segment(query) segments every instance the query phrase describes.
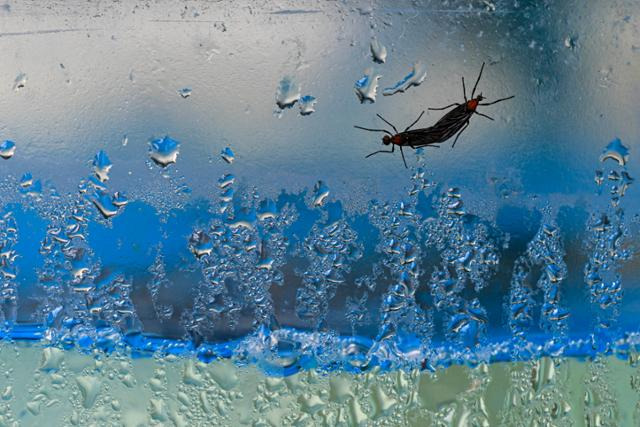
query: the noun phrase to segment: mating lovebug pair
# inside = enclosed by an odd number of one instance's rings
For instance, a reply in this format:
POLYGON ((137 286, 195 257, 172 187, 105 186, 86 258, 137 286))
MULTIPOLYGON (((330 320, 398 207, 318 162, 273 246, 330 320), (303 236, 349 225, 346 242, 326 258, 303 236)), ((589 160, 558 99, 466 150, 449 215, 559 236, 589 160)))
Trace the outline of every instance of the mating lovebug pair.
POLYGON ((399 147, 406 168, 407 166, 403 151, 403 147, 407 146, 414 149, 425 147, 432 147, 439 148, 437 144, 443 143, 455 135, 453 147, 461 134, 468 126, 471 117, 475 114, 494 120, 490 117, 477 111, 477 107, 492 105, 502 101, 514 98, 514 96, 499 99, 493 102, 481 103, 485 98, 480 94, 474 98, 475 91, 482 75, 485 63, 483 63, 478 77, 471 93, 471 99, 467 99, 464 78, 462 76, 462 83, 464 99, 464 103, 455 103, 439 108, 429 108, 429 110, 444 110, 454 106, 456 107, 446 114, 432 126, 420 129, 410 130, 420 119, 424 113, 424 110, 416 120, 403 131, 399 133, 395 126, 378 114, 376 115, 390 126, 396 134, 384 129, 371 129, 358 126, 353 126, 359 129, 375 132, 384 132, 385 134, 382 139, 384 145, 391 145, 391 150, 380 150, 366 156, 366 158, 379 153, 393 153, 396 145, 399 147))

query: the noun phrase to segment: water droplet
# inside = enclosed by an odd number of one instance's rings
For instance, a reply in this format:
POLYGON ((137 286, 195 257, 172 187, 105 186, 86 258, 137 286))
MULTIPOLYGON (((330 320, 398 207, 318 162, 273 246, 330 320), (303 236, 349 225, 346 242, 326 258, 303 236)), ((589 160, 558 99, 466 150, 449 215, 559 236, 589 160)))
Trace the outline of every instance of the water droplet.
POLYGON ((213 244, 212 244, 209 236, 203 231, 195 231, 190 237, 189 242, 191 250, 196 257, 199 258, 205 255, 209 255, 213 249, 213 244))
POLYGON ((571 36, 567 36, 564 41, 564 46, 569 49, 573 50, 576 49, 577 45, 577 37, 571 36))
POLYGON ((558 228, 552 225, 544 223, 542 227, 542 231, 548 236, 551 237, 556 236, 557 232, 558 232, 558 228))
POLYGON ((232 164, 235 159, 235 155, 230 147, 225 147, 221 152, 221 156, 224 161, 230 164, 232 164))
POLYGON ((31 401, 26 404, 26 406, 30 413, 34 415, 38 415, 40 412, 41 401, 31 401))
POLYGON ((361 342, 355 341, 347 344, 344 348, 342 352, 344 357, 351 366, 360 368, 364 368, 369 364, 370 360, 369 351, 371 349, 361 342))
POLYGON ((150 399, 150 416, 155 422, 164 423, 169 420, 166 414, 166 406, 163 400, 157 399, 150 399))
POLYGON ((218 386, 227 391, 233 389, 239 381, 235 367, 228 361, 222 361, 222 360, 217 363, 210 366, 208 370, 209 375, 211 376, 218 386))
POLYGON ((9 140, 4 140, 0 145, 0 156, 4 159, 9 159, 14 155, 15 151, 15 144, 14 142, 9 140))
POLYGON ((363 77, 356 81, 355 86, 355 92, 357 96, 361 103, 374 103, 376 99, 377 94, 378 82, 381 76, 374 73, 373 68, 367 68, 364 73, 363 77))
POLYGON ((426 77, 426 66, 421 62, 416 62, 412 67, 411 71, 402 79, 393 86, 383 90, 383 95, 388 96, 392 95, 398 92, 403 92, 412 86, 419 86, 423 82, 426 77))
POLYGON ((300 405, 300 409, 305 412, 309 414, 314 414, 324 408, 326 404, 319 395, 313 394, 307 395, 303 394, 298 397, 298 402, 300 405))
POLYGON ((376 38, 371 40, 370 47, 371 53, 374 61, 378 63, 385 63, 387 55, 387 51, 386 47, 379 42, 376 38))
POLYGON ((276 102, 277 106, 281 109, 289 108, 293 106, 299 99, 301 95, 300 91, 300 87, 292 78, 287 76, 281 80, 277 89, 276 96, 276 102))
POLYGON ((25 87, 27 80, 27 76, 25 73, 21 73, 16 77, 13 88, 14 91, 18 91, 23 88, 25 87))
POLYGON ((90 176, 88 179, 88 183, 96 189, 96 190, 107 191, 107 187, 106 184, 102 183, 96 176, 90 176))
POLYGON ((545 271, 550 282, 552 283, 556 283, 561 281, 564 280, 564 274, 562 270, 555 264, 552 263, 547 265, 545 271))
POLYGON ((594 180, 595 182, 598 186, 601 185, 604 179, 602 170, 596 170, 595 173, 594 180))
POLYGON ((300 114, 304 116, 312 114, 315 110, 315 104, 317 103, 317 99, 310 95, 306 95, 300 98, 300 102, 299 104, 300 110, 300 114))
POLYGON ((3 400, 7 401, 12 399, 13 395, 13 390, 12 386, 6 386, 6 387, 0 396, 2 399, 3 400))
POLYGON ((603 151, 602 155, 600 157, 600 161, 603 162, 608 159, 612 159, 618 162, 619 165, 624 166, 628 160, 629 154, 629 149, 623 144, 619 138, 615 138, 615 139, 611 141, 603 151))
POLYGON ((315 207, 322 206, 329 194, 329 189, 327 185, 322 181, 318 181, 314 188, 314 193, 313 204, 315 207))
POLYGON ((398 401, 386 394, 379 383, 371 387, 371 395, 373 399, 375 410, 375 412, 372 418, 375 419, 392 411, 393 407, 397 405, 398 401))
POLYGON ((161 167, 165 167, 177 161, 177 157, 179 153, 179 142, 167 136, 152 140, 150 143, 150 156, 153 161, 161 167))
POLYGON ((193 361, 188 359, 184 366, 183 377, 183 381, 185 384, 199 386, 203 384, 204 380, 202 376, 197 369, 193 361))
POLYGON ((267 258, 261 259, 259 263, 256 266, 257 269, 267 270, 271 270, 272 269, 274 260, 272 258, 268 257, 267 258))
POLYGON ((22 194, 28 194, 26 195, 36 196, 40 194, 42 189, 41 182, 38 180, 34 180, 30 172, 27 172, 22 175, 20 182, 21 190, 22 194))
POLYGON ((99 393, 100 389, 100 382, 97 378, 89 376, 81 376, 76 378, 76 381, 81 392, 83 399, 83 406, 86 408, 91 408, 95 402, 99 393))
POLYGON ((119 208, 128 204, 128 200, 124 193, 120 192, 115 192, 113 195, 112 201, 113 205, 114 205, 119 208))
POLYGON ((257 220, 257 214, 255 210, 256 209, 242 208, 239 211, 235 212, 234 217, 229 224, 231 228, 244 228, 249 230, 253 229, 255 224, 257 220))
POLYGON ((271 218, 275 218, 277 215, 277 208, 275 202, 269 199, 261 201, 258 211, 258 218, 261 220, 265 220, 271 218))
POLYGON ((112 164, 106 153, 101 149, 95 156, 93 162, 94 171, 96 175, 101 182, 105 182, 109 179, 108 175, 111 168, 112 164))
POLYGON ((235 176, 232 174, 225 174, 225 175, 218 179, 218 184, 219 188, 223 189, 233 184, 235 180, 235 176))
POLYGON ((60 366, 64 358, 64 351, 57 348, 51 347, 46 347, 43 351, 40 369, 44 371, 54 371, 60 369, 60 366))
POLYGON ((618 193, 621 197, 625 195, 626 191, 631 184, 632 184, 634 180, 629 174, 627 171, 622 171, 620 175, 621 184, 620 182, 618 193))
POLYGON ((233 196, 235 192, 233 188, 227 188, 220 196, 220 200, 224 202, 230 202, 233 198, 233 196))
POLYGON ((192 89, 190 88, 183 88, 179 90, 178 91, 178 92, 182 98, 188 98, 192 93, 192 89))
POLYGON ((94 204, 99 211, 104 217, 106 219, 110 218, 114 216, 118 213, 118 207, 112 202, 112 198, 106 193, 101 191, 96 192, 96 197, 92 200, 94 204))

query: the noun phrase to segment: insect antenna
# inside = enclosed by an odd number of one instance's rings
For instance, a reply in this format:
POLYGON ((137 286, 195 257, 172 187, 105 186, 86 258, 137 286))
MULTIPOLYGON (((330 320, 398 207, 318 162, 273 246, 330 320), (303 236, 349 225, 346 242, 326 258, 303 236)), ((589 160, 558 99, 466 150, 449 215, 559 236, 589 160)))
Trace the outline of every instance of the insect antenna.
POLYGON ((514 96, 510 96, 505 98, 502 98, 492 102, 486 103, 481 103, 478 105, 486 106, 496 104, 496 103, 511 99, 515 97, 515 94, 514 96))
POLYGON ((479 75, 475 84, 472 91, 471 98, 473 98, 476 89, 482 75, 483 70, 485 65, 485 64, 483 61, 479 75))
POLYGON ((465 102, 469 101, 468 100, 466 95, 466 91, 464 78, 462 75, 462 80, 463 94, 465 102))
POLYGON ((382 129, 377 129, 365 128, 360 126, 354 125, 354 129, 355 128, 367 131, 376 132, 383 132, 389 135, 389 136, 393 136, 388 130, 382 129))
POLYGON ((444 107, 438 108, 428 108, 428 110, 444 110, 453 106, 458 106, 461 104, 457 103, 453 103, 444 107))
POLYGON ((379 114, 375 114, 386 123, 392 127, 392 129, 397 133, 395 134, 399 133, 396 128, 395 126, 385 119, 379 114))
POLYGON ((425 111, 422 111, 421 113, 415 121, 404 130, 404 132, 408 131, 409 130, 420 120, 423 115, 425 111))

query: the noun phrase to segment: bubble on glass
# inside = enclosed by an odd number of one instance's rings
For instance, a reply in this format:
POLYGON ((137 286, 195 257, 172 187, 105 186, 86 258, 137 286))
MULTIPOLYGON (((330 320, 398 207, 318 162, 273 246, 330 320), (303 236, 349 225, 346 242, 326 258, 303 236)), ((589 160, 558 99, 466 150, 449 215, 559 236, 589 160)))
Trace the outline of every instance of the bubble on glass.
POLYGON ((103 182, 107 181, 109 178, 108 174, 112 166, 111 162, 105 151, 100 150, 95 156, 92 162, 95 174, 100 181, 103 182))
POLYGON ((364 72, 364 76, 356 81, 354 89, 356 94, 358 98, 361 103, 374 103, 376 100, 378 85, 378 81, 382 75, 375 74, 373 68, 367 68, 364 72))
POLYGON ((300 98, 299 103, 300 110, 300 114, 304 116, 309 115, 315 112, 315 104, 317 103, 317 99, 310 95, 305 95, 300 98))
POLYGON ((115 206, 119 208, 124 206, 128 204, 129 202, 128 198, 126 196, 123 192, 117 191, 113 194, 112 200, 112 204, 115 206))
POLYGON ((211 254, 213 247, 211 240, 208 234, 201 230, 193 232, 189 239, 189 245, 193 254, 198 258, 211 254))
POLYGON ((400 80, 394 85, 383 90, 383 95, 388 96, 395 94, 399 92, 405 92, 409 88, 413 86, 418 86, 425 80, 427 72, 425 64, 421 62, 416 62, 412 67, 409 73, 405 77, 400 80))
POLYGON ((235 155, 231 148, 229 147, 225 147, 221 152, 221 157, 226 163, 231 164, 233 163, 235 159, 235 155))
POLYGON ((379 42, 377 38, 372 38, 370 45, 370 49, 374 62, 381 63, 385 63, 387 55, 387 51, 386 47, 379 42))
POLYGON ((629 149, 623 144, 619 138, 615 138, 606 146, 602 153, 600 157, 600 161, 604 162, 608 159, 615 160, 619 165, 624 166, 628 160, 629 154, 629 149))
POLYGON ((578 47, 578 41, 576 36, 566 36, 564 40, 564 44, 565 48, 569 49, 574 50, 578 47))
POLYGON ((227 203, 234 199, 233 198, 235 191, 233 188, 226 188, 220 195, 219 199, 223 202, 227 203))
POLYGON ((219 178, 218 183, 219 188, 224 189, 233 184, 235 180, 235 176, 232 174, 225 174, 225 175, 219 178))
POLYGON ((24 188, 29 186, 33 184, 33 177, 31 173, 27 172, 22 175, 19 185, 24 188))
POLYGON ((96 401, 101 387, 101 382, 99 378, 87 375, 84 375, 76 377, 76 382, 81 393, 82 397, 82 404, 84 408, 91 408, 96 401))
POLYGON ((118 213, 118 206, 115 204, 113 202, 112 196, 105 192, 98 190, 94 198, 93 197, 93 202, 97 209, 102 214, 105 219, 108 219, 114 216, 118 213))
POLYGON ((19 91, 25 87, 28 79, 26 74, 24 73, 20 73, 16 78, 14 82, 13 89, 15 92, 19 91))
POLYGON ((330 192, 328 187, 324 181, 320 180, 315 184, 314 189, 313 202, 313 206, 318 207, 323 205, 328 197, 330 192))
POLYGON ((595 172, 594 179, 595 183, 599 186, 603 183, 604 179, 603 171, 601 170, 596 170, 595 172))
POLYGON ((291 108, 300 98, 301 94, 300 86, 292 77, 286 76, 280 82, 277 89, 276 94, 276 103, 278 107, 283 110, 287 108, 291 108))
POLYGON ((234 212, 233 218, 229 222, 229 227, 237 229, 246 229, 250 230, 254 229, 255 225, 257 221, 257 214, 255 209, 246 207, 243 207, 234 212))
POLYGON ((177 161, 177 157, 179 153, 179 142, 167 136, 151 140, 149 153, 150 157, 155 163, 163 168, 177 161))
POLYGON ((184 88, 180 89, 179 88, 178 92, 180 96, 184 99, 188 98, 192 93, 192 89, 187 87, 184 88))
POLYGON ((10 140, 4 140, 0 145, 0 157, 4 159, 9 159, 13 156, 15 152, 16 146, 15 142, 14 142, 10 140))
POLYGON ((42 191, 42 185, 40 180, 35 180, 30 172, 25 172, 22 176, 19 182, 20 188, 21 186, 20 192, 25 195, 37 198, 41 195, 42 191))
POLYGON ((260 202, 258 212, 258 219, 263 220, 271 219, 275 219, 277 215, 277 209, 276 205, 274 201, 270 199, 265 199, 260 202))

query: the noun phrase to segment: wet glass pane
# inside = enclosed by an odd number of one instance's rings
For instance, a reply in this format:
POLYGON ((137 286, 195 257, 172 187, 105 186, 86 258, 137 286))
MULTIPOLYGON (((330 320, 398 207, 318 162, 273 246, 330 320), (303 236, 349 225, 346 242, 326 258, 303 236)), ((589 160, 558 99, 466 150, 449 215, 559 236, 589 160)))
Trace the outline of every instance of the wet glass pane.
POLYGON ((84 2, 74 1, 0 3, 0 425, 531 425, 640 425, 638 350, 640 199, 637 192, 640 83, 640 4, 633 0, 590 1, 296 1, 84 2))

